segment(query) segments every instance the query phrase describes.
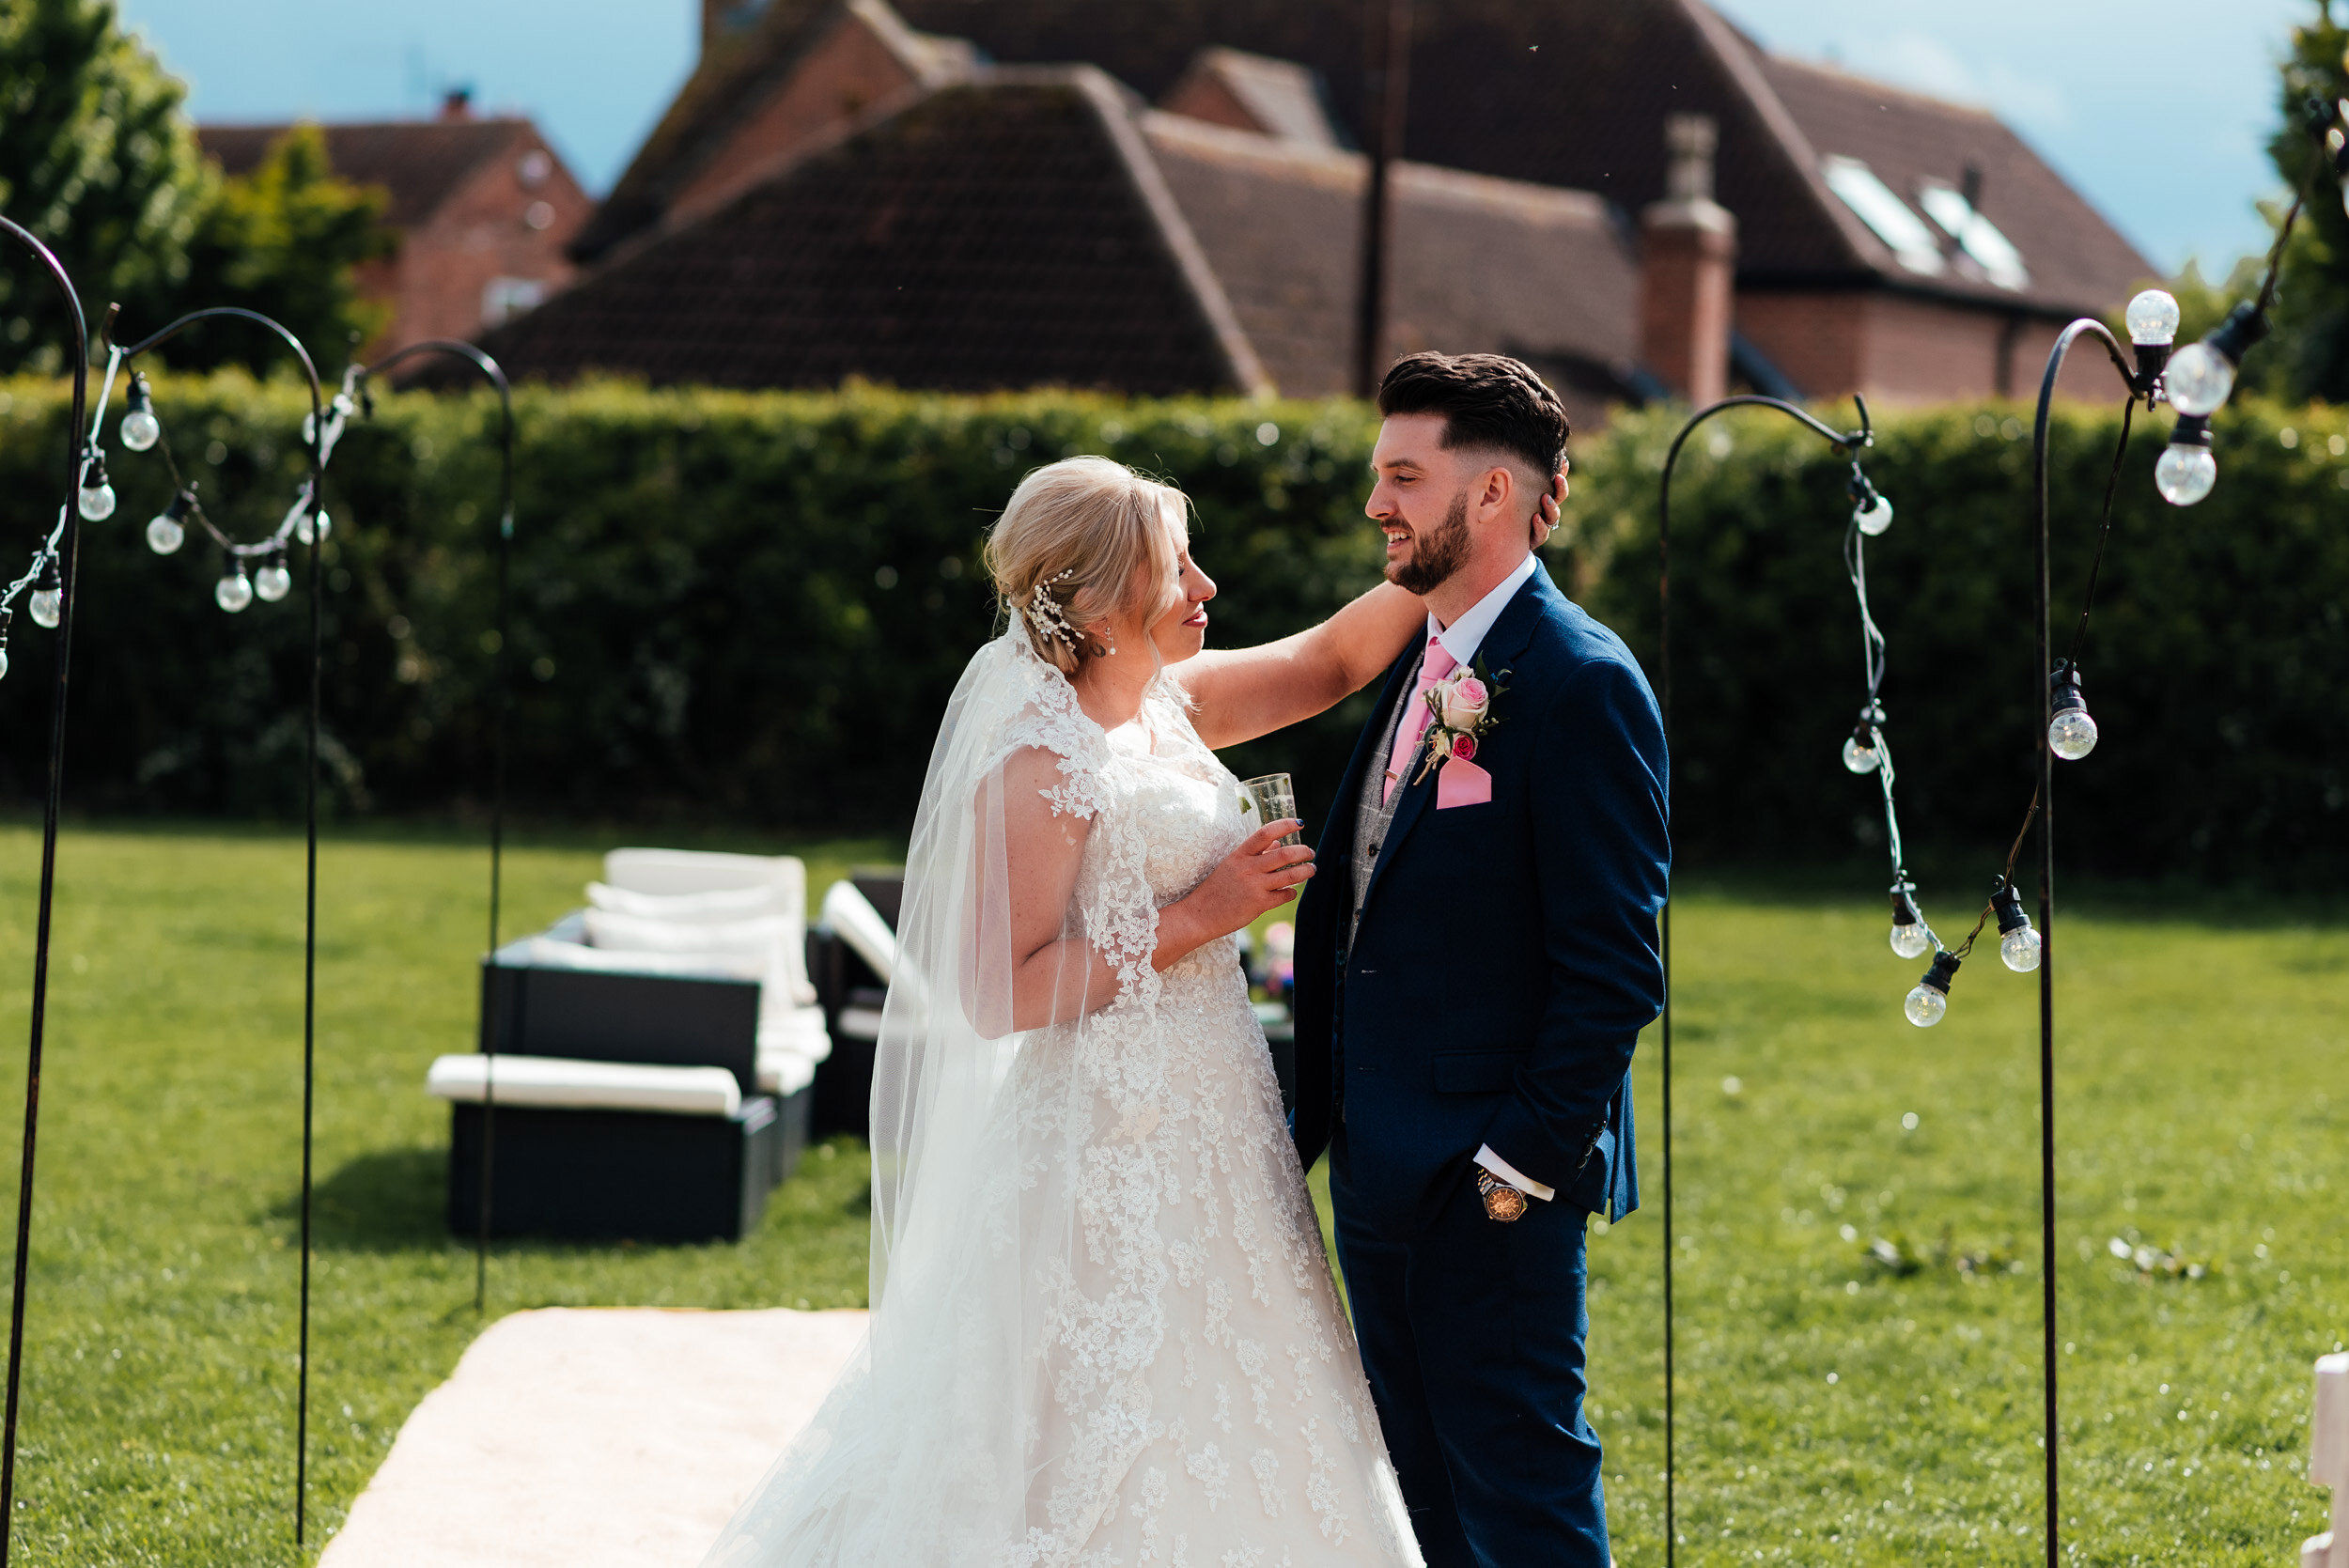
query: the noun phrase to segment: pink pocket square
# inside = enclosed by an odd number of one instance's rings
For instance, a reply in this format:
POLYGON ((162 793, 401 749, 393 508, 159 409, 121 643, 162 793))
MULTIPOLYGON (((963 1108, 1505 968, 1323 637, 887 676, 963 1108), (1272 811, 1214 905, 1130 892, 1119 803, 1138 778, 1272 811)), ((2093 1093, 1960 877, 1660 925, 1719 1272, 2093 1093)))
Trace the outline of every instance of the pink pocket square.
POLYGON ((1492 781, 1489 773, 1471 762, 1455 757, 1444 763, 1439 770, 1436 809, 1440 810, 1470 804, 1489 803, 1492 798, 1492 781))

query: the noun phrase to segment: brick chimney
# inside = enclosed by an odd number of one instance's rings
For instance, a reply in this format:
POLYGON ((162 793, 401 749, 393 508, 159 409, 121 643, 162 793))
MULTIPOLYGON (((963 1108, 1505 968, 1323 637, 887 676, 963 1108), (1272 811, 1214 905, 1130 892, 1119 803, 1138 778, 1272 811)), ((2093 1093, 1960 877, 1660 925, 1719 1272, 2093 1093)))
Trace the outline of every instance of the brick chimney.
POLYGON ((1712 117, 1695 115, 1668 116, 1665 135, 1671 157, 1666 197, 1641 212, 1641 354, 1643 365, 1679 396, 1698 407, 1719 399, 1727 389, 1737 223, 1712 196, 1717 128, 1712 117))
POLYGON ((444 94, 437 117, 443 122, 466 121, 473 118, 471 104, 473 90, 468 85, 450 87, 444 94))

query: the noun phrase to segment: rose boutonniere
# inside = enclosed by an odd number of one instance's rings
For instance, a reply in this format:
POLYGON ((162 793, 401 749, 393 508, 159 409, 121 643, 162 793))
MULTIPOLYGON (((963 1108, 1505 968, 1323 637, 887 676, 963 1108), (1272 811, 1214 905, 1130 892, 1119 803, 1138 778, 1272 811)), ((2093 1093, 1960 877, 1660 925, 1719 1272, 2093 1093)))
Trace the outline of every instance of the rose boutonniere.
POLYGON ((1470 667, 1455 672, 1432 685, 1423 696, 1432 715, 1424 738, 1425 757, 1414 784, 1448 761, 1472 763, 1489 731, 1501 721, 1492 712, 1495 702, 1507 691, 1508 670, 1494 676, 1479 660, 1473 659, 1470 667))

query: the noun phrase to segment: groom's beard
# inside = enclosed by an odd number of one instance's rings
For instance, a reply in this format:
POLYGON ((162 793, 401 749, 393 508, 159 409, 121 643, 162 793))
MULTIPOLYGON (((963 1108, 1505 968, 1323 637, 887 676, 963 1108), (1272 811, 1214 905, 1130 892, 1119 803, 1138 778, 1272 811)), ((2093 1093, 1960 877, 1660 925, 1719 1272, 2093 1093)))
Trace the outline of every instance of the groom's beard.
POLYGON ((1412 594, 1424 596, 1455 575, 1466 563, 1471 550, 1465 493, 1455 497, 1442 523, 1431 534, 1413 533, 1410 560, 1387 567, 1388 581, 1412 594))

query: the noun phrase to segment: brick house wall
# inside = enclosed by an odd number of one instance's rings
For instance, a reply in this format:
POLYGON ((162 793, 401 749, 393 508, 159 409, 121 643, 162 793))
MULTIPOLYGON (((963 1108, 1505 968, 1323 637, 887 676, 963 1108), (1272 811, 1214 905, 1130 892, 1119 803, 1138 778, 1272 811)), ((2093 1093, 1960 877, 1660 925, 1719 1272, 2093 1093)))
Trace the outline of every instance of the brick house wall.
POLYGON ((469 339, 506 318, 568 285, 577 272, 565 249, 590 214, 595 204, 535 130, 523 123, 506 150, 486 161, 425 219, 403 234, 398 254, 386 264, 385 292, 395 304, 395 318, 371 351, 378 354, 429 336, 469 339))
MULTIPOLYGON (((2061 323, 1879 290, 1767 291, 1740 289, 1735 302, 1736 328, 1797 384, 1814 396, 1841 396, 1856 391, 1887 407, 2004 396, 2027 401, 2035 398, 2044 360, 2061 330, 2061 323)), ((2073 355, 2058 391, 2068 398, 2108 399, 2114 382, 2100 355, 2073 355)))
POLYGON ((760 101, 708 157, 675 197, 668 215, 671 223, 684 223, 708 213, 777 171, 797 150, 841 129, 874 103, 915 87, 919 81, 901 57, 862 18, 852 14, 813 46, 779 89, 760 101))

